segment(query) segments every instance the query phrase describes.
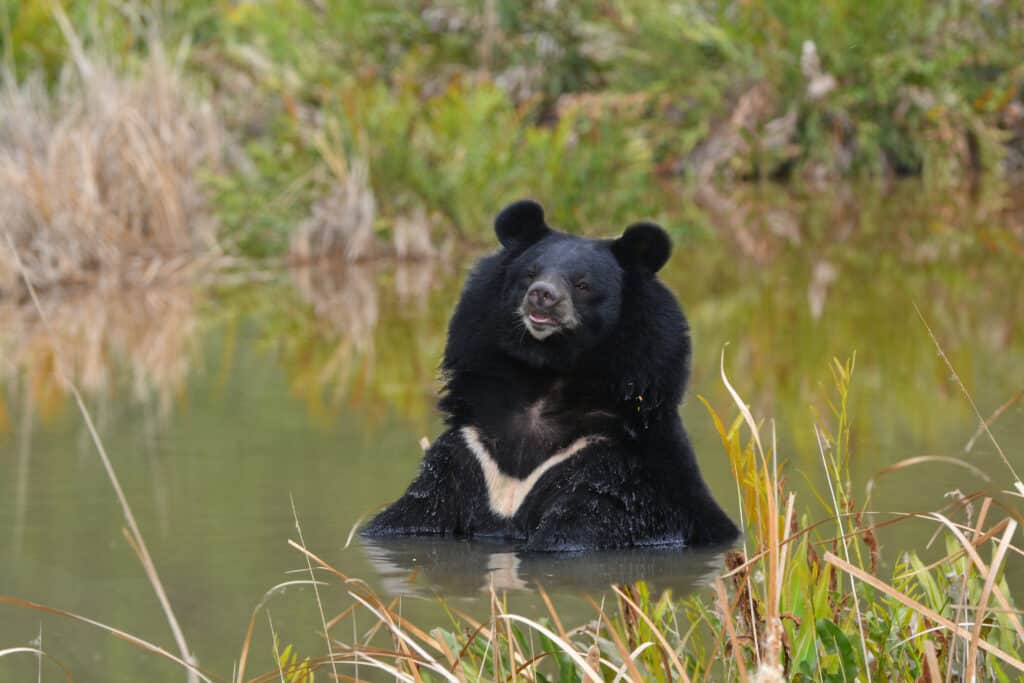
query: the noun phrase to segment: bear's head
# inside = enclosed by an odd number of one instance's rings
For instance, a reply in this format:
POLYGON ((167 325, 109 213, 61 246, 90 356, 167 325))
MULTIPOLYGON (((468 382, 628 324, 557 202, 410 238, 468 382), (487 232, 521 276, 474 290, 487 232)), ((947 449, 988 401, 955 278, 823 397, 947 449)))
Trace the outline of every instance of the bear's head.
POLYGON ((618 240, 585 239, 552 230, 546 223, 542 207, 534 201, 524 200, 508 206, 497 217, 494 227, 504 253, 503 284, 498 304, 507 332, 499 341, 508 353, 534 366, 564 369, 608 338, 621 322, 625 297, 624 284, 628 276, 651 277, 664 265, 670 255, 671 243, 663 229, 651 223, 639 223, 629 226, 618 240))
POLYGON ((598 403, 627 406, 627 411, 645 425, 648 416, 661 411, 671 415, 681 399, 689 371, 690 346, 687 322, 673 295, 655 276, 670 256, 671 243, 665 231, 651 223, 632 224, 616 239, 587 239, 556 231, 547 225, 541 205, 525 199, 508 206, 496 217, 495 230, 502 249, 478 261, 467 281, 449 327, 443 367, 447 387, 441 408, 452 415, 466 408, 460 403, 465 393, 455 386, 476 376, 498 379, 529 376, 549 380, 570 380, 574 386, 585 384, 604 397, 598 403))

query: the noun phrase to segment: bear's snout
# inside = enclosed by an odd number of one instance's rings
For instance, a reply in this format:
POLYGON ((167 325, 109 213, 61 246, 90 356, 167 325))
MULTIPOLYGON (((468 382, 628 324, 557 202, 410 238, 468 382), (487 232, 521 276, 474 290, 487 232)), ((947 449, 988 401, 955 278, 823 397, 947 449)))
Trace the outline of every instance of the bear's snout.
POLYGON ((545 282, 535 282, 528 290, 526 296, 528 304, 532 307, 542 311, 546 311, 552 308, 566 297, 553 286, 545 282))
POLYGON ((572 299, 565 285, 557 279, 541 278, 531 283, 524 295, 518 311, 525 327, 536 340, 542 340, 561 330, 572 330, 579 324, 572 299))

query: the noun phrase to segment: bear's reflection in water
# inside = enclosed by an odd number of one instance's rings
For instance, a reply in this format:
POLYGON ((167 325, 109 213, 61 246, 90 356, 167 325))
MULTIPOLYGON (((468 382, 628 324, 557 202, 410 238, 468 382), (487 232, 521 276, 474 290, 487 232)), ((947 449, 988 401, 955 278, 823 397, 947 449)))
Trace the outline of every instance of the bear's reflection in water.
POLYGON ((692 549, 677 547, 598 551, 579 553, 525 553, 508 544, 423 537, 398 537, 383 539, 363 539, 362 545, 377 574, 383 592, 392 595, 429 595, 439 593, 452 596, 473 596, 492 587, 500 591, 534 591, 541 585, 546 591, 597 592, 606 590, 611 584, 626 584, 645 579, 657 591, 671 589, 676 596, 684 595, 711 581, 722 570, 725 547, 692 549))

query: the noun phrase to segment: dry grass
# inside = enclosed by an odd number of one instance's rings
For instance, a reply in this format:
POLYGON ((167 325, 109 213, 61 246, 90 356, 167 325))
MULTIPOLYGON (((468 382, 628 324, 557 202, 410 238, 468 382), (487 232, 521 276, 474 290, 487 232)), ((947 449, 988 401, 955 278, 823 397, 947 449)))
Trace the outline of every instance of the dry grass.
POLYGON ((291 237, 291 259, 305 264, 319 259, 340 256, 346 261, 352 262, 365 260, 374 256, 376 241, 374 226, 377 205, 369 180, 368 170, 364 163, 358 162, 351 164, 331 164, 338 179, 335 190, 313 205, 311 216, 297 227, 291 237))
POLYGON ((321 153, 328 161, 332 173, 333 189, 313 204, 309 217, 295 228, 290 237, 289 259, 292 263, 305 264, 330 262, 361 263, 381 259, 395 259, 400 263, 429 261, 442 254, 432 241, 433 223, 423 207, 417 207, 388 221, 390 229, 390 246, 377 235, 377 201, 371 184, 368 166, 359 159, 349 162, 342 155, 321 147, 321 153))
MULTIPOLYGON (((37 289, 102 279, 119 283, 147 283, 166 272, 184 270, 201 256, 216 253, 215 227, 199 185, 200 169, 219 165, 227 138, 212 106, 192 93, 184 83, 180 60, 171 60, 159 42, 152 40, 146 59, 130 74, 115 69, 100 57, 86 54, 60 11, 57 15, 75 58, 50 90, 36 77, 18 83, 8 74, 0 79, 0 212, 0 232, 9 234, 31 281, 37 289)), ((0 293, 19 293, 22 287, 7 240, 0 240, 0 293)))
POLYGON ((309 216, 292 231, 290 238, 289 259, 292 263, 303 264, 330 262, 359 263, 381 259, 396 259, 399 263, 428 261, 445 254, 432 242, 433 220, 422 206, 418 205, 385 219, 389 232, 389 241, 378 236, 378 199, 372 183, 370 169, 366 160, 348 153, 331 141, 333 134, 314 135, 316 150, 328 169, 331 189, 312 204, 309 216))

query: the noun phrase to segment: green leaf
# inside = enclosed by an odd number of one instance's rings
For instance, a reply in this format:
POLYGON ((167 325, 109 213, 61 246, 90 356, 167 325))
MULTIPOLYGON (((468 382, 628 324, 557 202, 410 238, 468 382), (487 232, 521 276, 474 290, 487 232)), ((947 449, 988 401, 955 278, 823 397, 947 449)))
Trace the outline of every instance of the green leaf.
POLYGON ((816 624, 818 635, 827 653, 837 655, 839 661, 841 680, 850 681, 856 681, 859 669, 856 654, 852 645, 847 637, 835 623, 828 619, 819 619, 816 624))

